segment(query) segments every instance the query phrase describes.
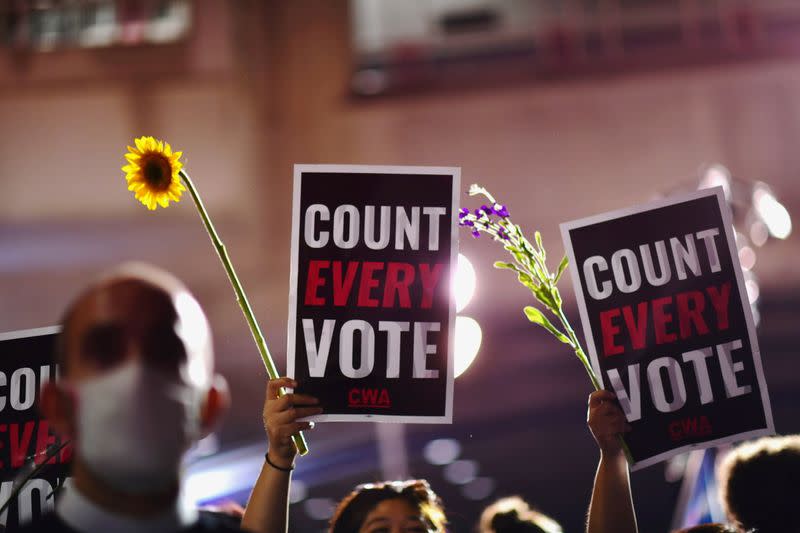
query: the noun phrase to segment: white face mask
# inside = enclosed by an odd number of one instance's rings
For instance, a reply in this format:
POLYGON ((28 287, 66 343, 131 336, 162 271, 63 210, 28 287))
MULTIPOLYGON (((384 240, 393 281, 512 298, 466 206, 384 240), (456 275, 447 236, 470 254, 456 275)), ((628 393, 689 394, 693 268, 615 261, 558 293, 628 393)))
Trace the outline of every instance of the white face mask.
POLYGON ((200 395, 197 389, 168 379, 160 372, 133 361, 98 377, 75 385, 77 400, 77 452, 92 474, 118 490, 131 493, 151 492, 165 489, 178 480, 182 455, 200 437, 200 395))

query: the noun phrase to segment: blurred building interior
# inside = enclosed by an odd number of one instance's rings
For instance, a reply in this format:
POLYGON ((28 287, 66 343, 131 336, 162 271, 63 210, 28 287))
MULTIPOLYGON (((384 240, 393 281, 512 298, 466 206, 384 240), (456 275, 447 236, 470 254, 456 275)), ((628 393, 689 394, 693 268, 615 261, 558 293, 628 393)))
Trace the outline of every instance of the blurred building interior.
MULTIPOLYGON (((0 332, 53 325, 76 290, 98 273, 125 259, 143 259, 167 268, 186 281, 208 313, 214 332, 219 370, 229 378, 234 404, 226 423, 193 454, 191 471, 198 501, 245 500, 263 460, 266 443, 260 417, 266 374, 223 272, 189 200, 155 214, 144 209, 123 186, 123 151, 136 135, 154 135, 180 149, 238 269, 280 368, 284 369, 293 163, 320 163, 460 166, 464 188, 475 181, 488 187, 526 229, 540 229, 552 258, 563 255, 558 223, 710 184, 726 183, 731 192, 742 258, 760 319, 759 339, 778 432, 800 432, 794 350, 800 339, 795 317, 800 301, 799 244, 788 214, 800 212, 800 151, 793 145, 800 136, 800 3, 793 0, 224 0, 1 0, 0 13, 0 332)), ((463 312, 478 322, 484 335, 477 359, 456 382, 453 426, 321 423, 309 436, 312 454, 298 461, 291 513, 293 531, 322 531, 334 501, 356 483, 400 475, 426 477, 444 499, 456 530, 468 530, 476 522, 481 506, 500 496, 518 493, 574 531, 582 529, 598 452, 585 425, 585 403, 591 387, 578 361, 545 333, 529 325, 521 310, 530 297, 509 274, 491 268, 502 249, 463 233, 460 247, 476 271, 475 295, 463 312)), ((651 467, 632 476, 642 531, 666 531, 679 493, 680 463, 651 467)), ((569 283, 563 283, 571 317, 578 321, 569 283)))

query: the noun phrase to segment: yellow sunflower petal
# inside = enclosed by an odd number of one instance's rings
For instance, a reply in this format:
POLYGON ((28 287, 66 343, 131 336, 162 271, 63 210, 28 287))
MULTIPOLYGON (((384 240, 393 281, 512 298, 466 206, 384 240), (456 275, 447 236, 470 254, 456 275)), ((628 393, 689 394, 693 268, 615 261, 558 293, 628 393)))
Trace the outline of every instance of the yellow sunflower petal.
POLYGON ((125 174, 128 190, 132 191, 135 197, 150 210, 154 210, 159 206, 167 208, 171 201, 179 202, 182 192, 186 190, 181 181, 179 174, 184 165, 178 160, 183 152, 174 151, 171 145, 165 141, 156 139, 152 136, 141 136, 134 139, 135 147, 128 146, 128 152, 124 156, 128 164, 120 168, 125 174), (145 176, 145 168, 149 170, 145 176))

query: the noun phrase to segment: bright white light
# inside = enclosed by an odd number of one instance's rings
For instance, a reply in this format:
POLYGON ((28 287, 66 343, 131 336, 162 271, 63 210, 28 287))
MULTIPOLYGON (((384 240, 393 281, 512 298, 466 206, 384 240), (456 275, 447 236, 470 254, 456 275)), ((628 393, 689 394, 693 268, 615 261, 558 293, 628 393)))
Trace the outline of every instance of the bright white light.
POLYGON ((425 447, 423 451, 423 455, 429 463, 436 465, 446 465, 451 463, 457 459, 461 451, 461 446, 457 440, 448 438, 431 440, 425 447))
POLYGON ((459 253, 456 270, 452 284, 451 289, 455 297, 456 305, 456 311, 460 312, 468 305, 474 294, 476 283, 476 273, 470 261, 463 255, 459 253))
POLYGON ((753 193, 753 204, 757 213, 766 225, 771 235, 780 239, 785 239, 790 235, 792 227, 791 217, 786 209, 765 186, 757 186, 753 193))
POLYGON ((176 327, 176 332, 182 339, 186 347, 193 355, 188 358, 188 377, 194 386, 203 387, 209 379, 208 362, 211 356, 211 341, 208 323, 198 302, 187 291, 182 291, 174 297, 174 304, 179 317, 176 327))
POLYGON ((749 246, 745 246, 740 248, 738 253, 740 262, 742 269, 747 271, 751 270, 755 266, 756 260, 756 255, 753 249, 749 246))
POLYGON ((701 180, 698 188, 701 189, 710 188, 719 186, 722 187, 726 199, 730 201, 731 195, 731 176, 729 170, 721 164, 716 164, 709 167, 706 171, 701 180))
POLYGON ((753 317, 754 325, 754 326, 758 326, 760 322, 760 313, 756 306, 751 306, 751 312, 753 317))
POLYGON ((762 220, 756 220, 751 224, 750 229, 750 238, 753 243, 757 246, 762 246, 767 242, 769 235, 769 231, 767 227, 762 220))
POLYGON ((448 465, 444 468, 443 475, 445 479, 451 483, 458 485, 463 485, 470 482, 476 478, 478 471, 478 465, 475 461, 469 460, 458 460, 448 465))
POLYGON ((758 300, 760 293, 760 289, 758 283, 753 279, 749 279, 745 281, 745 287, 748 295, 748 299, 750 304, 754 304, 758 300))
POLYGON ((464 316, 457 316, 455 326, 455 349, 454 376, 458 377, 469 367, 476 357, 482 341, 482 331, 479 324, 475 320, 470 317, 464 316))

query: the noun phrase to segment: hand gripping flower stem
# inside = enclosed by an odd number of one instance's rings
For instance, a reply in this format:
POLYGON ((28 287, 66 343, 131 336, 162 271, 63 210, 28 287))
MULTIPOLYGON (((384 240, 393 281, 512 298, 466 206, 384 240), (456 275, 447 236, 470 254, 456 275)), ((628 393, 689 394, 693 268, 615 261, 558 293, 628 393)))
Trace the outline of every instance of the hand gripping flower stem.
MULTIPOLYGON (((546 264, 546 254, 539 231, 535 232, 535 246, 524 236, 520 227, 512 222, 506 206, 497 203, 494 197, 484 188, 473 184, 469 191, 470 196, 483 195, 491 205, 483 205, 472 212, 466 208, 462 208, 459 213, 459 224, 470 229, 473 236, 477 238, 482 232, 491 235, 494 240, 503 244, 504 249, 512 256, 513 262, 495 262, 495 267, 515 271, 520 282, 529 289, 542 306, 558 319, 560 329, 538 308, 533 306, 525 306, 524 311, 529 320, 545 328, 559 340, 570 346, 584 367, 595 389, 599 390, 601 385, 575 332, 564 313, 562 300, 557 284, 568 265, 568 258, 564 256, 555 273, 550 272, 546 264)), ((633 461, 630 451, 624 440, 620 437, 624 451, 629 462, 633 461)))
MULTIPOLYGON (((263 335, 228 254, 225 246, 215 229, 213 224, 195 187, 187 172, 181 168, 179 173, 193 200, 211 240, 224 267, 236 295, 237 300, 250 329, 270 379, 277 379, 279 375, 263 335)), ((293 437, 293 441, 300 456, 308 454, 308 448, 306 440, 302 432, 293 437)), ((280 389, 280 395, 286 394, 286 389, 280 389)))
MULTIPOLYGON (((135 147, 128 146, 128 151, 125 155, 128 164, 121 168, 125 172, 128 189, 134 192, 136 198, 150 210, 155 210, 159 206, 166 208, 171 201, 178 202, 183 191, 188 188, 205 227, 230 280, 240 306, 253 336, 264 364, 271 379, 278 379, 278 373, 261 331, 224 245, 218 235, 195 187, 180 161, 181 151, 173 151, 169 143, 156 139, 151 136, 143 136, 135 139, 135 147)), ((309 452, 303 433, 293 436, 293 441, 300 456, 309 452)), ((286 395, 285 389, 280 389, 280 395, 286 395)))

